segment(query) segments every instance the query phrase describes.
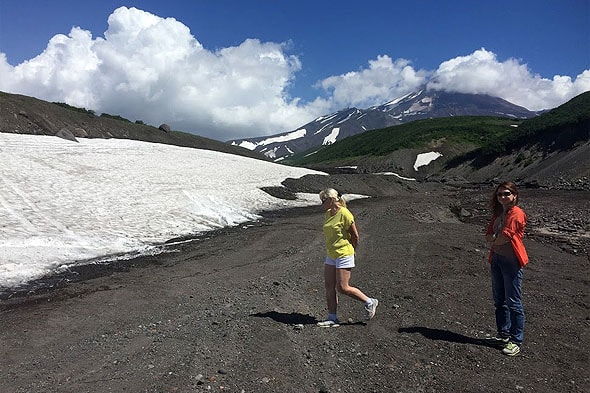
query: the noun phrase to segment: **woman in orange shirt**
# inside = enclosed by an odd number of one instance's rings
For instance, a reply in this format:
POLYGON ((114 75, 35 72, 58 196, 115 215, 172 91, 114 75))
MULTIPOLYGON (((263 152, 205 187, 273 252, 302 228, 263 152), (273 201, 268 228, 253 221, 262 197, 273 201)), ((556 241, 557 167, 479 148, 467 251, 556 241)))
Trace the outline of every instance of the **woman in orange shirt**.
POLYGON ((502 345, 504 354, 512 356, 519 354, 523 340, 525 316, 522 301, 522 290, 523 268, 528 262, 528 256, 522 240, 526 223, 526 213, 517 205, 519 200, 518 188, 514 182, 504 182, 497 186, 491 199, 490 206, 492 213, 492 218, 486 230, 486 239, 490 245, 489 261, 491 265, 491 278, 497 330, 496 338, 502 345))

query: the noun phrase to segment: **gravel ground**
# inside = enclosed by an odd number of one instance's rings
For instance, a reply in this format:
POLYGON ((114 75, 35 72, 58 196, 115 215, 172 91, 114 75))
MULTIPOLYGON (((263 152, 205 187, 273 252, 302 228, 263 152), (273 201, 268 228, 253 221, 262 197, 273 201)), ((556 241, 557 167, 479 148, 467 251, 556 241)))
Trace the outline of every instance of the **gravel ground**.
MULTIPOLYGON (((525 243, 531 259, 524 276, 525 342, 521 356, 508 358, 482 340, 495 331, 484 230, 487 214, 485 206, 491 187, 407 184, 395 180, 379 181, 370 176, 341 177, 327 179, 343 191, 375 196, 350 202, 361 237, 352 283, 381 302, 375 320, 364 322, 361 304, 341 296, 338 315, 345 323, 338 328, 319 328, 315 324, 325 316, 322 274, 323 250, 321 206, 275 212, 259 222, 219 231, 193 241, 170 246, 169 252, 153 257, 138 258, 123 265, 81 269, 77 280, 51 289, 20 293, 0 301, 0 392, 177 392, 222 391, 233 392, 590 392, 589 367, 590 339, 588 232, 589 192, 523 189, 521 205, 530 217, 525 243)), ((319 179, 307 179, 307 188, 320 190, 319 179)), ((303 183, 290 182, 290 188, 305 188, 303 183)))

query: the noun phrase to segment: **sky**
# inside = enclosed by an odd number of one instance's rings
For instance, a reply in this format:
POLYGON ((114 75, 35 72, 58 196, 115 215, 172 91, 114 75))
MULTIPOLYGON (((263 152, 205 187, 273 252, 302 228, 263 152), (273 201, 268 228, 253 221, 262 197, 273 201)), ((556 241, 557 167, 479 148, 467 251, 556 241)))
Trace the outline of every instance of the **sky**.
POLYGON ((363 109, 389 101, 424 86, 431 89, 494 95, 531 110, 551 109, 590 89, 590 0, 537 0, 457 1, 419 0, 409 3, 392 1, 352 2, 234 0, 215 1, 153 0, 137 1, 97 0, 56 0, 41 2, 34 0, 0 0, 0 90, 72 105, 156 125, 167 123, 175 130, 189 132, 223 141, 293 131, 316 118, 351 106, 363 109))

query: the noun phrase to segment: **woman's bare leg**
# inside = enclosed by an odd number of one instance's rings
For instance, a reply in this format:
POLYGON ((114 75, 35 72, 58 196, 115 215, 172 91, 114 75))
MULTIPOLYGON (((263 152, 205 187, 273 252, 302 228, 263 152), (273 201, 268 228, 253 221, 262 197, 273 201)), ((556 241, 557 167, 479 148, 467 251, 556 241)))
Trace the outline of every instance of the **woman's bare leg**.
POLYGON ((336 288, 339 292, 348 296, 354 299, 361 301, 365 303, 369 300, 369 297, 364 294, 361 290, 355 287, 349 285, 351 274, 351 269, 336 269, 336 288))
POLYGON ((329 314, 337 314, 337 309, 338 301, 336 289, 337 273, 337 269, 333 266, 326 264, 325 263, 324 270, 325 292, 327 305, 329 314))

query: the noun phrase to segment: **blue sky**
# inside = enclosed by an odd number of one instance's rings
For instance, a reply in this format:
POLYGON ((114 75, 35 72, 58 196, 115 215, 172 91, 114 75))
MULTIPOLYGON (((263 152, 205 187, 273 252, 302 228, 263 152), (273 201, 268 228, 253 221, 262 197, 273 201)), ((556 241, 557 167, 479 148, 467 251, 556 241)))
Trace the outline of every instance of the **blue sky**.
POLYGON ((408 4, 394 1, 351 2, 292 1, 68 1, 0 0, 0 54, 0 89, 136 119, 157 125, 165 121, 177 129, 223 140, 240 137, 265 135, 292 130, 321 115, 350 106, 363 108, 389 101, 437 78, 439 89, 496 95, 532 110, 554 107, 590 88, 590 0, 484 1, 415 1, 408 4), (49 43, 58 34, 62 39, 49 43))

